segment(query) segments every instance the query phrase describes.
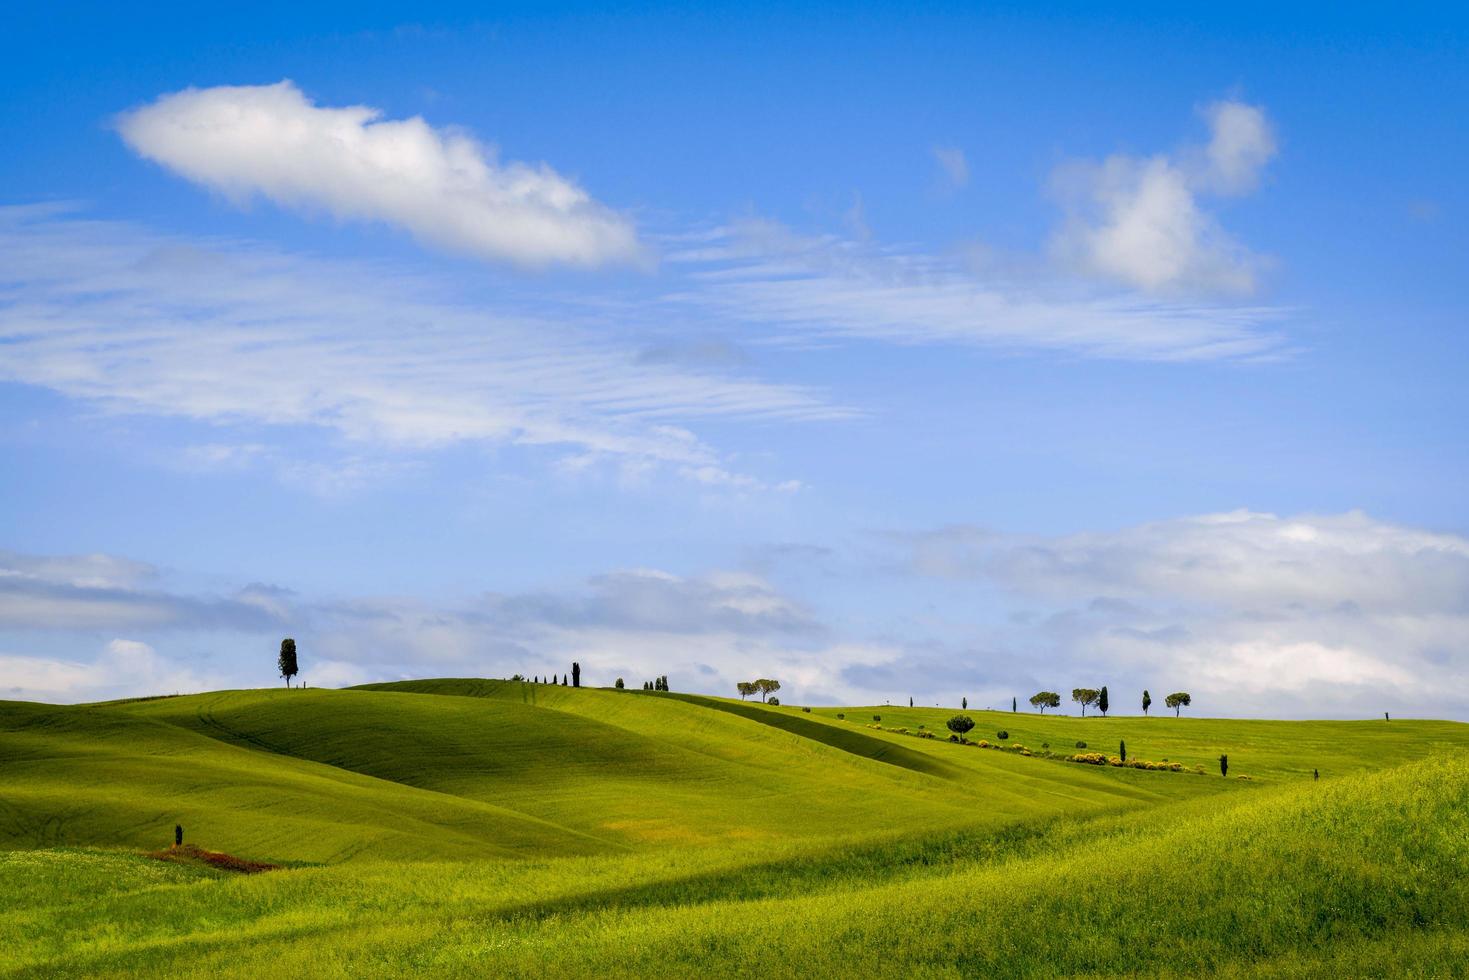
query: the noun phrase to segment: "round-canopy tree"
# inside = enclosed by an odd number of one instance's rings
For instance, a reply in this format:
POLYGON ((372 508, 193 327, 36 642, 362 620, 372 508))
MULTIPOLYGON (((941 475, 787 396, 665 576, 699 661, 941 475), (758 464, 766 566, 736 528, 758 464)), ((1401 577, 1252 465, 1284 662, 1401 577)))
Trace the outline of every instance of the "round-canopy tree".
POLYGON ((1165 699, 1165 704, 1169 707, 1173 707, 1177 718, 1181 706, 1187 706, 1191 705, 1191 695, 1187 692, 1176 692, 1168 695, 1165 699))
POLYGON ((974 728, 975 724, 974 720, 968 716, 962 715, 956 715, 947 720, 946 727, 957 736, 961 742, 964 741, 965 734, 974 728))
POLYGON ((1078 688, 1073 690, 1072 695, 1072 700, 1081 705, 1081 713, 1084 718, 1087 705, 1096 704, 1099 697, 1099 691, 1095 689, 1078 688))
POLYGON ((1060 696, 1056 692, 1042 691, 1034 695, 1029 699, 1032 706, 1039 708, 1040 712, 1043 714, 1046 707, 1057 708, 1061 705, 1060 696))

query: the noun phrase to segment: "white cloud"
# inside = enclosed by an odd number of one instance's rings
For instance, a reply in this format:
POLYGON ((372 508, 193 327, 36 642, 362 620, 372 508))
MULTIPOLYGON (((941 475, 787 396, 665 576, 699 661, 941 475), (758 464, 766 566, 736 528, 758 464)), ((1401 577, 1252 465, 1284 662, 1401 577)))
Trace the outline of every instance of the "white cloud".
POLYGON ((1074 164, 1059 169, 1055 184, 1070 213, 1066 224, 1052 242, 1054 252, 1065 261, 1087 271, 1151 292, 1199 289, 1245 294, 1255 289, 1261 261, 1222 230, 1214 217, 1198 205, 1199 194, 1237 195, 1252 191, 1277 145, 1262 109, 1236 102, 1218 102, 1203 110, 1212 134, 1207 146, 1144 158, 1116 154, 1099 164, 1074 164))
POLYGON ((1376 521, 1361 513, 1288 517, 1239 511, 1165 521, 1112 532, 1091 532, 1048 538, 1024 538, 957 526, 913 538, 912 567, 924 575, 982 580, 1025 602, 1039 603, 1044 611, 992 636, 995 643, 1010 649, 1044 650, 1043 665, 1063 674, 1109 675, 1135 685, 1195 690, 1224 710, 1290 714, 1434 710, 1463 715, 1469 705, 1469 538, 1376 521))
POLYGON ((1268 328, 1285 313, 1277 308, 1212 305, 1163 300, 1133 293, 1096 295, 1056 282, 981 278, 948 261, 929 255, 881 249, 837 238, 800 236, 771 221, 746 221, 668 255, 673 264, 688 266, 694 284, 665 297, 671 307, 736 328, 739 324, 762 324, 779 331, 773 342, 849 339, 879 340, 893 343, 971 345, 1004 350, 1057 351, 1111 359, 1186 361, 1276 356, 1284 352, 1283 339, 1268 328))
POLYGON ((118 131, 134 151, 241 204, 258 194, 284 207, 329 214, 338 219, 378 221, 403 228, 428 245, 480 257, 536 266, 559 262, 588 266, 639 259, 640 250, 631 222, 591 199, 584 190, 549 167, 498 162, 493 151, 459 130, 431 128, 421 117, 387 121, 379 110, 364 106, 333 108, 314 105, 290 80, 263 86, 224 86, 171 93, 117 118, 118 131))
MULTIPOLYGON (((639 358, 638 346, 607 339, 549 301, 536 302, 536 313, 522 313, 512 298, 493 311, 459 298, 456 284, 367 263, 326 261, 253 246, 156 235, 126 225, 62 217, 40 208, 0 209, 0 283, 8 300, 0 309, 0 379, 44 387, 108 410, 234 424, 317 427, 347 439, 350 449, 337 464, 282 469, 326 491, 374 477, 383 464, 365 453, 431 449, 469 441, 553 447, 598 459, 649 461, 705 482, 706 472, 728 472, 726 461, 684 426, 703 417, 792 421, 843 418, 852 413, 827 404, 815 392, 639 358)), ((250 441, 210 443, 189 455, 186 466, 240 466, 274 459, 255 433, 250 441)))
POLYGON ((952 188, 958 189, 965 187, 968 183, 970 174, 966 156, 962 150, 956 147, 934 146, 933 153, 935 158, 952 188))
POLYGON ((84 662, 0 653, 0 698, 67 703, 88 700, 103 700, 123 697, 197 692, 212 689, 203 677, 190 668, 163 658, 148 644, 137 640, 117 638, 108 642, 90 662, 84 662))
POLYGON ((64 556, 38 556, 0 550, 0 628, 73 631, 202 628, 258 630, 275 627, 282 619, 282 611, 257 586, 226 597, 181 595, 157 588, 158 571, 148 564, 108 555, 64 556))

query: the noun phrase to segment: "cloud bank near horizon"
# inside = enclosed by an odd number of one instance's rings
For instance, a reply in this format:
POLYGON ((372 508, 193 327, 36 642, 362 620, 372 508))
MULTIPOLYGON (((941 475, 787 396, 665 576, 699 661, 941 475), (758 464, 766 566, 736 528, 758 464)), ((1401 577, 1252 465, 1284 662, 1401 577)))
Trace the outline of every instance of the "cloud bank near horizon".
MULTIPOLYGON (((146 643, 157 669, 111 687, 110 693, 145 694, 154 677, 196 677, 204 687, 270 683, 272 643, 290 631, 312 658, 305 674, 321 685, 465 672, 489 676, 558 672, 577 659, 594 685, 671 674, 681 689, 727 694, 746 675, 779 676, 793 702, 876 703, 913 696, 921 703, 1001 704, 1040 690, 1109 684, 1120 710, 1129 712, 1138 691, 1191 690, 1197 713, 1294 716, 1469 715, 1469 538, 1383 522, 1357 512, 1289 517, 1239 511, 1170 520, 1114 531, 1034 538, 956 527, 886 537, 900 561, 878 572, 828 549, 806 549, 845 575, 901 576, 922 598, 892 628, 860 628, 780 584, 779 572, 724 569, 685 576, 655 569, 620 569, 553 589, 445 601, 422 597, 309 597, 255 583, 224 597, 164 593, 128 558, 0 555, 0 636, 12 652, 29 637, 86 633, 103 654, 112 640, 146 643), (225 677, 164 650, 181 634, 213 636, 224 647, 253 653, 226 658, 225 677), (129 570, 124 577, 97 579, 97 568, 129 570), (956 592, 923 589, 935 580, 959 585, 956 592)), ((7 652, 12 696, 70 700, 97 695, 98 685, 56 681, 83 675, 66 659, 7 652)))

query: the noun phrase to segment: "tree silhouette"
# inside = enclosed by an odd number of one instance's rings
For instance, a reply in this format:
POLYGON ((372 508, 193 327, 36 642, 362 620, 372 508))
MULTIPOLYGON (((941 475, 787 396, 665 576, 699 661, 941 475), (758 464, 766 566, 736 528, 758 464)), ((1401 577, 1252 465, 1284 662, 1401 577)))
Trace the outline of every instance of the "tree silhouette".
POLYGON ((1149 692, 1145 689, 1143 693, 1142 702, 1142 708, 1146 716, 1152 702, 1149 692))
POLYGON ((616 690, 620 690, 624 689, 624 679, 620 677, 616 679, 615 686, 616 690))
POLYGON ((1165 699, 1166 706, 1175 708, 1176 717, 1178 717, 1181 706, 1189 706, 1191 703, 1191 695, 1186 692, 1176 692, 1168 695, 1165 699))
POLYGON ((296 644, 293 638, 284 638, 281 643, 278 661, 278 667, 281 675, 286 681, 288 688, 290 687, 291 679, 298 674, 298 665, 296 644))
POLYGON ((763 678, 754 682, 757 692, 761 694, 762 701, 768 701, 768 696, 777 692, 781 689, 780 681, 767 678, 763 678))
POLYGON ((961 707, 963 710, 967 710, 967 697, 963 697, 961 700, 961 707))
POLYGON ((580 687, 580 679, 581 669, 579 663, 574 662, 572 666, 572 687, 580 687))
POLYGON ((1046 691, 1042 691, 1034 695, 1029 699, 1032 706, 1039 708, 1042 715, 1046 707, 1059 708, 1061 701, 1058 693, 1046 691))
POLYGON ((1126 762, 1127 754, 1125 740, 1120 740, 1119 751, 1121 761, 1126 762))
POLYGON ((1098 708, 1104 717, 1107 714, 1109 707, 1107 687, 1104 685, 1101 689, 1098 698, 1098 708))
POLYGON ((968 716, 960 714, 954 716, 947 720, 946 727, 958 737, 959 741, 963 742, 965 734, 974 728, 975 724, 974 720, 968 716))
POLYGON ((1099 696, 1099 691, 1092 689, 1079 688, 1072 691, 1072 700, 1081 705, 1081 713, 1084 718, 1087 705, 1095 704, 1099 696))
POLYGON ((1018 699, 1012 695, 1012 714, 1018 710, 1018 699))
POLYGON ((1223 777, 1227 778, 1228 766, 1229 766, 1227 754, 1222 754, 1219 758, 1221 773, 1223 777))

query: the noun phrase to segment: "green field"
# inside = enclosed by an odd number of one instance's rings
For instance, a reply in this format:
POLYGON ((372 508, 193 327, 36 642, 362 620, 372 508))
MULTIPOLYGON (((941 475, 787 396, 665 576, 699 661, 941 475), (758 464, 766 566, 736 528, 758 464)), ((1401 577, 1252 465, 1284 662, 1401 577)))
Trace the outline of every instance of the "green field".
POLYGON ((953 709, 773 707, 698 696, 473 680, 429 680, 346 690, 237 691, 72 707, 0 701, 0 970, 13 975, 140 974, 351 976, 418 973, 507 975, 998 976, 1073 974, 1462 975, 1469 947, 1469 725, 1436 721, 1286 722, 1158 717, 1074 718, 973 710, 971 739, 1025 744, 1033 755, 914 737, 920 726, 940 731, 953 709), (282 867, 250 876, 189 859, 159 861, 177 822, 200 847, 282 867), (1112 756, 1124 739, 1131 757, 1203 767, 1205 774, 1098 767, 1063 761, 1079 741, 1112 756), (1219 754, 1230 755, 1230 778, 1218 775, 1219 754))

